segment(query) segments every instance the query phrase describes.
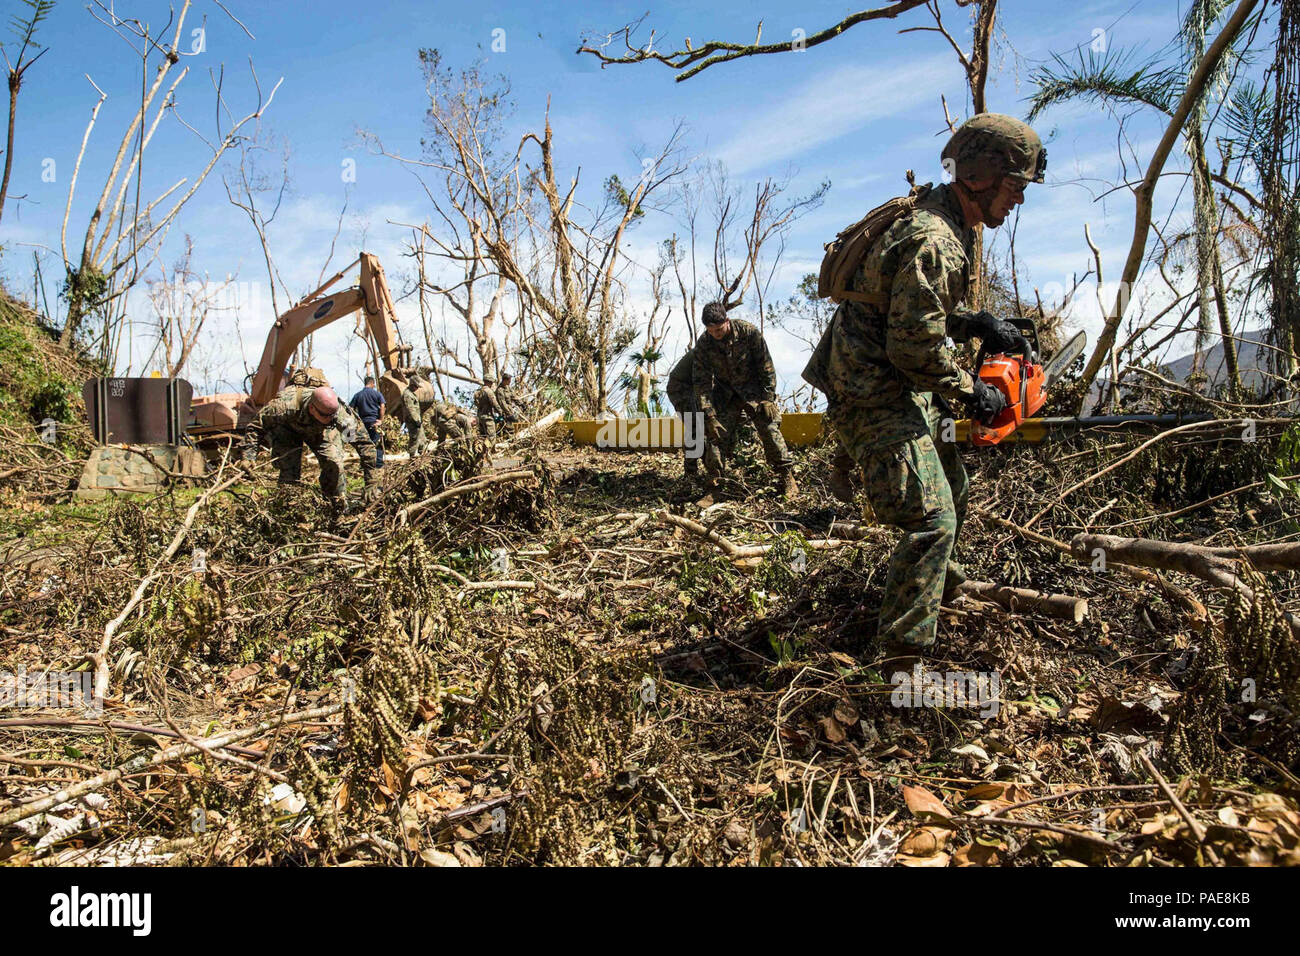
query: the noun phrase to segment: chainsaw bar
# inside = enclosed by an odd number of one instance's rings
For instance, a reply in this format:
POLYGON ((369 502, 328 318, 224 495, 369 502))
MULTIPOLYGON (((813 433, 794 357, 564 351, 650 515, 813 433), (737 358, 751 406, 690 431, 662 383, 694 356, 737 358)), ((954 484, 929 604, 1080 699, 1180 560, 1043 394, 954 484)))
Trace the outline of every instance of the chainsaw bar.
POLYGON ((1045 385, 1049 386, 1063 374, 1083 352, 1087 342, 1086 332, 1080 331, 1067 342, 1051 359, 1044 363, 1043 368, 1045 385))

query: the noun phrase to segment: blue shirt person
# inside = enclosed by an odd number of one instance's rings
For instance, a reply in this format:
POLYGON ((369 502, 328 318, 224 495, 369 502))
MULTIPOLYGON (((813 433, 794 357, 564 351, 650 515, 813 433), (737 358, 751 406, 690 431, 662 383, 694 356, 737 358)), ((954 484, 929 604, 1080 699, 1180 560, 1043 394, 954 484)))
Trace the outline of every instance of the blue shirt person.
POLYGON ((383 466, 383 448, 379 424, 383 419, 386 407, 382 394, 375 387, 375 377, 367 375, 364 387, 353 396, 349 404, 363 423, 376 449, 376 465, 383 466))

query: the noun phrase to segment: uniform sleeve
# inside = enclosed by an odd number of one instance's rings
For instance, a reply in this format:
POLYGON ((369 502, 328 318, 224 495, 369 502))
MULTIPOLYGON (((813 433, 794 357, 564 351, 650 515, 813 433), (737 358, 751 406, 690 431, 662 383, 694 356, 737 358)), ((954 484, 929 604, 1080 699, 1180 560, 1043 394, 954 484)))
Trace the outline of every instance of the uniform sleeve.
POLYGON ((336 425, 341 435, 346 435, 350 430, 351 434, 350 442, 357 453, 363 474, 369 475, 372 469, 376 467, 377 457, 377 450, 359 416, 352 414, 350 410, 341 408, 336 425))
POLYGON ((972 376, 957 365, 952 352, 943 342, 948 335, 948 318, 956 310, 963 292, 963 261, 955 249, 941 240, 929 237, 920 240, 914 252, 900 257, 900 264, 892 285, 886 347, 888 358, 914 390, 934 392, 952 400, 965 400, 973 391, 972 376))
POLYGON ((287 402, 278 396, 262 408, 249 424, 245 435, 243 446, 250 451, 259 445, 268 446, 270 441, 269 433, 277 424, 288 416, 290 410, 287 402))
POLYGON ((773 362, 764 337, 761 332, 755 329, 751 346, 754 367, 757 373, 757 380, 763 391, 760 400, 769 401, 774 401, 776 393, 776 375, 773 362))
POLYGON ((706 356, 704 348, 696 347, 692 363, 692 385, 696 402, 696 408, 707 416, 714 414, 713 404, 711 399, 714 382, 713 370, 706 356))

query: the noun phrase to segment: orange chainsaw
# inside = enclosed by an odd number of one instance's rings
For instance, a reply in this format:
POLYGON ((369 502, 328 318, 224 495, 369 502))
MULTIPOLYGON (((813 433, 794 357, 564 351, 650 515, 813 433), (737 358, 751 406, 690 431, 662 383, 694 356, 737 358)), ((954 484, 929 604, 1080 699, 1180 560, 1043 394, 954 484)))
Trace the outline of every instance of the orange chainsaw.
POLYGON ((1050 360, 1039 362, 1037 330, 1032 320, 1010 319, 1022 333, 1031 346, 1026 354, 1000 353, 985 357, 981 349, 978 378, 1001 393, 1008 404, 988 426, 971 419, 971 443, 978 446, 996 445, 1013 433, 1025 420, 1040 412, 1047 399, 1047 390, 1074 362, 1082 353, 1086 345, 1086 333, 1078 332, 1050 360))

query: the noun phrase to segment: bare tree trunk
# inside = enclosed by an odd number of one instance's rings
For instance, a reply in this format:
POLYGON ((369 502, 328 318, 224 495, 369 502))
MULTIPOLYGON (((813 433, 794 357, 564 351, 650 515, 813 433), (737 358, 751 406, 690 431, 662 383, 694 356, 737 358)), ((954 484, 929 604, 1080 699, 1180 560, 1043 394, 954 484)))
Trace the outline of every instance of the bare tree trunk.
POLYGON ((20 77, 11 71, 9 79, 9 106, 7 136, 7 142, 3 178, 0 182, 0 219, 2 217, 10 180, 13 159, 16 104, 20 83, 20 77))
POLYGON ((1079 403, 1080 409, 1090 386, 1113 348, 1127 303, 1129 291, 1138 277, 1144 257, 1151 221, 1155 188, 1166 161, 1209 77, 1257 4, 1258 0, 1241 0, 1229 21, 1204 56, 1192 77, 1165 132, 1152 157, 1143 180, 1135 190, 1136 207, 1133 239, 1116 294, 1113 307, 1106 318, 1103 330, 1083 372, 1079 403))

